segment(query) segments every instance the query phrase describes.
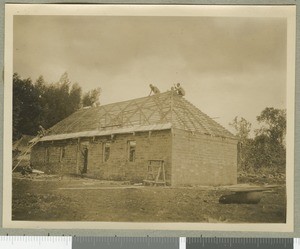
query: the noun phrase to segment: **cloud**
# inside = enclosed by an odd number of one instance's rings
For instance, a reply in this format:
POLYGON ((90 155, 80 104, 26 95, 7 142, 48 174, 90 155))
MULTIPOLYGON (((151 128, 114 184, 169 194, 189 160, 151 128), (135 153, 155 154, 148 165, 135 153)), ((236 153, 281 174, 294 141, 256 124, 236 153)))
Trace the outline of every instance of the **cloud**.
POLYGON ((181 82, 185 87, 187 94, 186 98, 210 115, 221 117, 217 120, 227 127, 229 122, 237 115, 242 116, 254 122, 255 118, 264 107, 271 106, 283 108, 285 104, 286 64, 286 20, 279 18, 245 18, 211 17, 135 17, 67 16, 16 16, 14 20, 14 71, 19 73, 22 77, 31 77, 35 79, 41 74, 49 82, 57 81, 62 73, 67 71, 71 80, 80 83, 84 90, 102 87, 102 104, 144 96, 148 94, 148 84, 153 83, 163 91, 169 89, 174 83, 181 82))

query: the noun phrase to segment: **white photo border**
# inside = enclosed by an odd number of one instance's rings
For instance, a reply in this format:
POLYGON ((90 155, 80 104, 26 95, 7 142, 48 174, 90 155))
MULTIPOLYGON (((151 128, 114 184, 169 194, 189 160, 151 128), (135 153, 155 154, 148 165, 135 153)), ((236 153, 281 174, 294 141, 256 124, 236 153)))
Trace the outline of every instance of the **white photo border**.
POLYGON ((221 231, 273 232, 294 232, 294 153, 295 131, 295 65, 296 23, 296 7, 292 5, 290 6, 257 6, 251 5, 247 6, 241 5, 236 6, 189 5, 82 5, 50 4, 5 4, 5 50, 4 63, 5 67, 4 76, 4 121, 3 154, 3 228, 28 228, 39 229, 43 228, 52 229, 109 229, 128 230, 135 229, 148 230, 221 231), (204 16, 227 17, 277 17, 286 18, 287 22, 287 132, 286 140, 287 142, 287 159, 286 163, 287 167, 286 178, 287 200, 287 210, 286 223, 276 223, 261 224, 263 223, 231 224, 191 223, 143 223, 121 222, 61 222, 16 221, 12 220, 12 174, 11 170, 12 160, 12 89, 13 63, 13 17, 16 15, 72 15, 81 16, 91 15, 114 16, 204 16))

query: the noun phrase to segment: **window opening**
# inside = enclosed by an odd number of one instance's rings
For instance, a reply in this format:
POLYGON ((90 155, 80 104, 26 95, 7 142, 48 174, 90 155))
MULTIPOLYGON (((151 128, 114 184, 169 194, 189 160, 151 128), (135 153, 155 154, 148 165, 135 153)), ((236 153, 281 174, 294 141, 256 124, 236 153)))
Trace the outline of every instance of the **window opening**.
POLYGON ((128 153, 128 158, 130 162, 134 162, 135 161, 136 153, 136 141, 129 141, 128 144, 128 149, 129 155, 128 153))

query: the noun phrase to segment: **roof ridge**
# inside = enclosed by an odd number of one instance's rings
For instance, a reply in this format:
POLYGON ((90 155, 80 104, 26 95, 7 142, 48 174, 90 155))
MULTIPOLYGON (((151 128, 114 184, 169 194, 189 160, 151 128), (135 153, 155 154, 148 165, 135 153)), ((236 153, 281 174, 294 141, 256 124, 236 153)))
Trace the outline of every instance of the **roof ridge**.
MULTIPOLYGON (((173 91, 168 90, 167 91, 155 94, 137 98, 126 100, 121 101, 107 104, 103 105, 100 105, 95 107, 91 107, 91 108, 95 108, 106 107, 110 105, 114 105, 128 102, 140 100, 148 98, 152 98, 168 94, 169 94, 173 91)), ((81 108, 80 110, 82 110, 81 108)))

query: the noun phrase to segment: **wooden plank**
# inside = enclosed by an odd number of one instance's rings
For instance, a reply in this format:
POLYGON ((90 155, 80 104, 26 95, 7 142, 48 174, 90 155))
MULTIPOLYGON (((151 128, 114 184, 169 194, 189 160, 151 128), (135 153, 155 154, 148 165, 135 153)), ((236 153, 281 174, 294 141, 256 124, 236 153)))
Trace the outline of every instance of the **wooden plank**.
POLYGON ((165 184, 166 182, 165 171, 164 162, 163 160, 163 166, 162 164, 163 168, 163 180, 165 184))
POLYGON ((161 166, 159 166, 158 172, 155 179, 156 183, 158 181, 161 171, 161 166))
POLYGON ((142 180, 145 182, 151 183, 155 183, 155 180, 142 180))

